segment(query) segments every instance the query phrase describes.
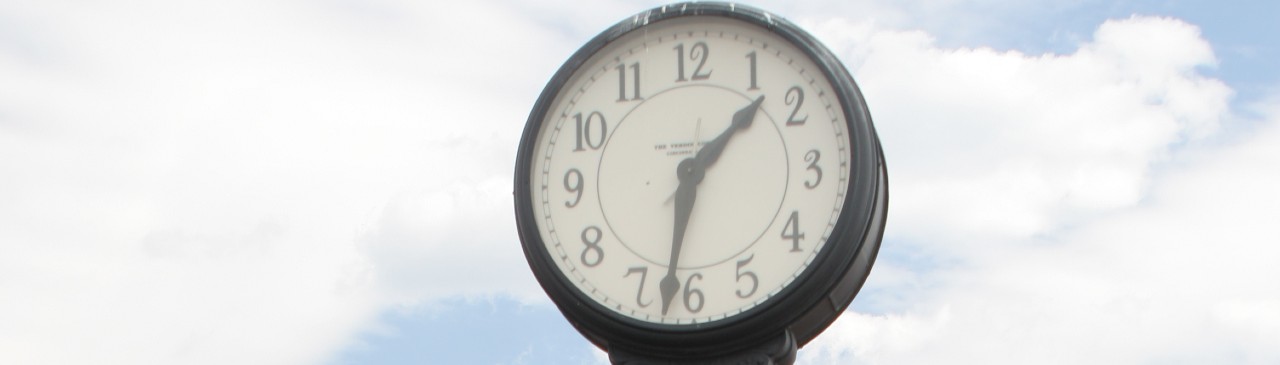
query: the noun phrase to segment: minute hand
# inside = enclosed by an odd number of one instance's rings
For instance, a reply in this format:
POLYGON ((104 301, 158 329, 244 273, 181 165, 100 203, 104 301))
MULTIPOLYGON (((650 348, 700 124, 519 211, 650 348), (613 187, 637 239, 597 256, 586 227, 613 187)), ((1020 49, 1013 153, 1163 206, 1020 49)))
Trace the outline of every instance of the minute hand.
POLYGON ((727 129, 714 139, 706 144, 698 152, 694 158, 697 164, 697 166, 704 169, 712 165, 717 161, 729 140, 737 131, 749 127, 753 120, 765 96, 761 95, 749 105, 734 114, 731 125, 727 129))
POLYGON ((749 127, 764 97, 760 96, 748 106, 734 113, 731 125, 723 132, 699 151, 695 157, 680 161, 676 173, 680 183, 674 196, 675 208, 672 245, 667 274, 659 283, 659 288, 662 299, 662 314, 666 314, 674 297, 680 286, 679 280, 676 275, 680 254, 692 209, 696 198, 697 187, 702 180, 706 168, 717 161, 728 141, 738 130, 749 127))

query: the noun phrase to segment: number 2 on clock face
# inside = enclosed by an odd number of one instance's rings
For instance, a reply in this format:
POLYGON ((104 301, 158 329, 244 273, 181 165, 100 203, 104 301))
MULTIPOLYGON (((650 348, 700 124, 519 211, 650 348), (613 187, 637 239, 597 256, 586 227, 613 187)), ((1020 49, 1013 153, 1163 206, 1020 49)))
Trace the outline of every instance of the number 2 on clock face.
POLYGON ((829 84, 807 55, 771 33, 731 20, 688 22, 677 19, 650 25, 647 32, 634 32, 611 43, 582 65, 560 91, 541 125, 531 170, 531 195, 541 236, 558 269, 589 299, 621 316, 640 321, 665 324, 713 323, 746 312, 779 294, 810 265, 831 234, 849 182, 849 130, 829 84))

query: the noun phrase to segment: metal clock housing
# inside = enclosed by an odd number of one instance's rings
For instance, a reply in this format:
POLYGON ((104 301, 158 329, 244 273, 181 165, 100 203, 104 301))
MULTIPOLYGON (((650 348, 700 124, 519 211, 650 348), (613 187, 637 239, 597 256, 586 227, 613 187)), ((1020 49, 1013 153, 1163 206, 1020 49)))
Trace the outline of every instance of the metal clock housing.
POLYGON ((887 211, 887 174, 879 142, 861 93, 841 63, 812 36, 785 20, 755 8, 725 3, 683 3, 656 8, 620 22, 586 43, 553 76, 529 115, 517 155, 514 192, 517 223, 526 258, 539 283, 570 322, 588 339, 605 350, 648 354, 670 360, 708 359, 757 346, 780 336, 805 345, 846 309, 869 273, 879 247, 887 211))

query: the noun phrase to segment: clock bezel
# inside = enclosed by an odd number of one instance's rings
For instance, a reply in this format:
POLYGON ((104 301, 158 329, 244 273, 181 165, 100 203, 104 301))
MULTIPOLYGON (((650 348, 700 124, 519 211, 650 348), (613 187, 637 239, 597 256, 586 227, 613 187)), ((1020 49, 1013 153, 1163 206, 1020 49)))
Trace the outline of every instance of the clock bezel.
POLYGON ((887 211, 887 176, 881 149, 861 92, 839 60, 813 37, 790 22, 756 8, 736 4, 699 2, 671 4, 640 13, 607 29, 583 45, 555 73, 538 98, 526 123, 517 154, 514 191, 517 227, 527 261, 543 289, 577 330, 602 349, 618 348, 673 359, 718 356, 753 346, 790 330, 801 347, 824 329, 849 305, 867 277, 877 254, 887 211), (741 21, 783 38, 814 62, 831 85, 848 127, 848 145, 851 150, 850 175, 842 210, 828 241, 797 279, 763 303, 731 317, 707 323, 687 324, 663 324, 641 321, 612 311, 580 292, 556 266, 541 237, 531 196, 533 154, 546 116, 565 86, 587 61, 614 41, 648 25, 684 17, 718 17, 741 21))

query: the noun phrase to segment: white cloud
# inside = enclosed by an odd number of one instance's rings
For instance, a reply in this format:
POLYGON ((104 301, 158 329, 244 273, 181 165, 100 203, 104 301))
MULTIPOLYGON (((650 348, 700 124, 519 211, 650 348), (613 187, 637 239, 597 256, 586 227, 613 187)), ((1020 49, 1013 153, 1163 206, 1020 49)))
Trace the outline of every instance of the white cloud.
POLYGON ((511 182, 507 175, 477 182, 457 182, 453 185, 420 189, 394 196, 377 221, 361 238, 361 247, 372 261, 388 298, 398 305, 414 305, 456 296, 512 295, 524 302, 548 303, 530 273, 515 233, 515 224, 511 212, 511 182))
POLYGON ((801 353, 804 360, 822 363, 926 364, 943 362, 1020 363, 1273 363, 1280 358, 1280 323, 1272 312, 1280 303, 1280 287, 1272 283, 1280 272, 1271 262, 1280 252, 1270 243, 1280 241, 1280 230, 1268 220, 1280 215, 1280 197, 1272 188, 1280 179, 1274 168, 1280 160, 1280 116, 1274 109, 1249 137, 1225 137, 1217 132, 1223 123, 1237 124, 1227 107, 1231 91, 1219 82, 1201 76, 1198 69, 1214 65, 1212 52, 1195 27, 1172 19, 1136 17, 1101 24, 1093 39, 1069 55, 1033 55, 977 49, 939 49, 922 33, 886 31, 832 21, 817 28, 843 50, 867 96, 886 148, 894 190, 887 243, 903 246, 881 250, 897 256, 882 257, 868 284, 870 291, 889 299, 860 296, 859 300, 892 303, 881 313, 848 313, 801 353))
POLYGON ((443 12, 435 5, 400 2, 263 3, 250 1, 209 3, 147 2, 121 5, 0 4, 5 19, 17 19, 0 28, 0 42, 37 45, 36 49, 0 48, 0 216, 0 340, 0 363, 278 363, 321 363, 375 322, 380 311, 446 281, 460 284, 421 300, 479 290, 454 278, 469 278, 489 292, 532 284, 517 281, 528 276, 509 219, 511 158, 529 103, 559 61, 534 54, 571 52, 570 46, 510 8, 488 3, 458 3, 443 12), (402 223, 406 219, 428 219, 407 224, 407 231, 442 236, 472 232, 483 242, 421 241, 425 248, 403 257, 428 260, 419 264, 473 262, 499 265, 456 265, 450 275, 402 283, 414 263, 388 262, 385 247, 369 248, 368 237, 389 237, 378 222, 402 223), (468 216, 433 210, 442 200, 468 216), (445 260, 441 248, 460 248, 460 256, 445 260), (458 275, 463 269, 492 275, 458 275), (490 251, 499 258, 481 260, 490 251))
POLYGON ((1280 123, 1274 113, 1265 128, 1240 145, 1200 153, 1188 163, 1161 174, 1149 198, 1142 205, 1110 212, 1049 242, 1032 240, 1020 246, 1003 248, 1001 252, 975 251, 956 258, 966 265, 933 274, 938 279, 931 288, 893 287, 882 290, 905 290, 912 304, 890 314, 848 313, 802 354, 819 363, 935 363, 944 359, 989 363, 1273 363, 1280 359, 1280 320, 1275 310, 1280 304, 1280 288, 1271 279, 1280 273, 1274 263, 1280 231, 1271 221, 1280 214, 1280 195, 1270 189, 1280 178, 1273 167, 1280 162, 1280 123))
POLYGON ((883 141, 894 178, 894 223, 917 228, 891 233, 913 241, 930 241, 958 233, 989 239, 1023 238, 1051 231, 1081 215, 1130 205, 1141 199, 1150 164, 1164 160, 1171 146, 1200 138, 1212 131, 1226 112, 1230 90, 1220 82, 1200 76, 1195 67, 1214 63, 1212 54, 1193 26, 1163 18, 1136 18, 1103 24, 1096 40, 1070 55, 1029 55, 985 49, 946 49, 936 47, 923 32, 880 31, 871 26, 833 21, 812 26, 842 54, 866 94, 883 141), (1130 33, 1166 32, 1178 46, 1181 57, 1152 57, 1147 49, 1133 46, 1130 33))

